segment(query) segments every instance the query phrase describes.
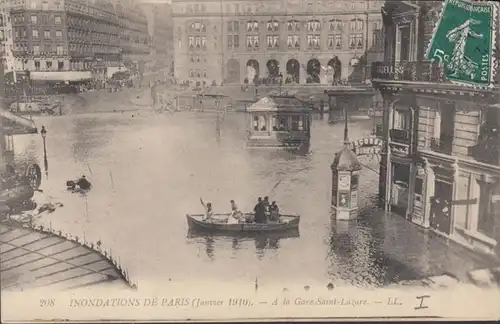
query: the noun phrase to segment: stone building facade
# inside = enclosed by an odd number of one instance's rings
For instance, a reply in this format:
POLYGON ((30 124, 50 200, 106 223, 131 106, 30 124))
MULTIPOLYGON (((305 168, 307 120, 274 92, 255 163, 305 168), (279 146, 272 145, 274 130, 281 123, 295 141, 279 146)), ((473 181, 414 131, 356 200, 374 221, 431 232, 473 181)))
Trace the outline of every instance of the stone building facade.
POLYGON ((12 26, 11 32, 8 36, 11 42, 9 49, 12 53, 13 58, 6 67, 6 71, 23 71, 36 72, 31 76, 39 75, 41 80, 73 81, 72 78, 80 79, 91 74, 102 75, 107 67, 118 65, 121 60, 126 60, 128 56, 141 56, 149 52, 146 18, 133 2, 105 0, 21 0, 21 1, 3 1, 3 12, 12 26))
POLYGON ((289 83, 328 83, 334 79, 346 79, 352 74, 359 62, 366 66, 382 58, 383 50, 382 38, 381 1, 322 1, 274 0, 264 1, 250 0, 172 0, 172 6, 174 21, 174 45, 175 77, 180 80, 187 80, 200 84, 212 82, 230 84, 242 84, 257 76, 274 78, 280 75, 289 83))
MULTIPOLYGON (((500 116, 498 103, 500 98, 498 74, 493 88, 479 89, 453 84, 445 78, 443 67, 425 60, 425 49, 430 40, 443 3, 439 1, 404 1, 400 2, 388 2, 384 9, 388 13, 385 19, 386 31, 384 61, 372 64, 372 80, 374 87, 380 91, 384 99, 384 111, 383 134, 388 146, 388 155, 383 155, 380 170, 380 195, 383 201, 391 206, 393 210, 414 223, 468 246, 489 252, 499 251, 500 229, 499 199, 500 189, 500 116)), ((497 40, 500 33, 496 30, 497 40)))

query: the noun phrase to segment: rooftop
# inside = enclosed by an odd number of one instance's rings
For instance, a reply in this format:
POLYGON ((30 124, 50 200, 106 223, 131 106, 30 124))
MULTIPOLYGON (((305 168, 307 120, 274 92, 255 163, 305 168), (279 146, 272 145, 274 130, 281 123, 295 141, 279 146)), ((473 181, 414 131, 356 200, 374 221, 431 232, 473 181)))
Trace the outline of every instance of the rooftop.
POLYGON ((311 113, 312 111, 309 105, 301 100, 294 96, 282 95, 271 95, 264 97, 246 109, 248 112, 269 111, 285 111, 294 112, 311 113))

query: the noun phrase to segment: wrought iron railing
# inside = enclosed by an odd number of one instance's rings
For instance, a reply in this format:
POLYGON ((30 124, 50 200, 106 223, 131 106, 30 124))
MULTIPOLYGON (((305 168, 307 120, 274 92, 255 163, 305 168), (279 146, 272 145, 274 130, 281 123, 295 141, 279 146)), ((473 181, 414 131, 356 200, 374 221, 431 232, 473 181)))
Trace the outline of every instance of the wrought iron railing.
POLYGON ((449 81, 445 79, 444 71, 444 67, 440 64, 436 62, 424 61, 416 61, 414 62, 376 62, 372 63, 372 68, 371 75, 372 79, 376 79, 400 81, 427 82, 448 83, 449 81))

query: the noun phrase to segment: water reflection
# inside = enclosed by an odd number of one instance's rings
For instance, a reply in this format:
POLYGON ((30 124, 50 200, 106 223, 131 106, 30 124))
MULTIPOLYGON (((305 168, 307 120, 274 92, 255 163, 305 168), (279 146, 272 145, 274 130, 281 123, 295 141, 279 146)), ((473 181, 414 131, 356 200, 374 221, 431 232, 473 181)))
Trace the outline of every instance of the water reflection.
POLYGON ((280 247, 280 241, 284 239, 293 238, 299 238, 300 236, 299 230, 295 229, 286 231, 271 233, 258 232, 254 233, 249 232, 232 234, 205 231, 201 230, 188 230, 187 237, 189 243, 194 243, 203 246, 207 257, 211 260, 215 260, 216 246, 221 246, 221 249, 226 249, 222 245, 229 241, 231 242, 231 247, 234 253, 246 247, 244 243, 253 241, 254 242, 256 254, 258 259, 263 259, 266 250, 278 250, 280 247))
POLYGON ((384 246, 387 236, 384 225, 388 221, 383 218, 388 216, 370 209, 360 211, 358 219, 350 221, 338 221, 332 217, 331 222, 331 230, 328 239, 328 257, 329 262, 328 273, 333 280, 338 280, 350 285, 365 287, 372 286, 383 286, 396 281, 405 280, 413 280, 421 278, 422 274, 402 263, 384 252, 384 246))

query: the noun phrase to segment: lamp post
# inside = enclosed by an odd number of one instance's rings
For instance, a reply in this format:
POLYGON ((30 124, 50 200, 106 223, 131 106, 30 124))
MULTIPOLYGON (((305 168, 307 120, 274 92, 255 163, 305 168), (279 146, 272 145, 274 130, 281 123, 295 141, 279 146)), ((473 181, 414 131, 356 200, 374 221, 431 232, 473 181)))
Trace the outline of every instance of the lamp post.
POLYGON ((46 138, 47 132, 44 125, 42 127, 40 132, 42 137, 43 142, 44 158, 44 165, 46 177, 48 177, 48 163, 46 145, 46 138))

